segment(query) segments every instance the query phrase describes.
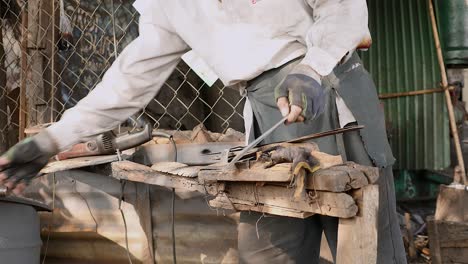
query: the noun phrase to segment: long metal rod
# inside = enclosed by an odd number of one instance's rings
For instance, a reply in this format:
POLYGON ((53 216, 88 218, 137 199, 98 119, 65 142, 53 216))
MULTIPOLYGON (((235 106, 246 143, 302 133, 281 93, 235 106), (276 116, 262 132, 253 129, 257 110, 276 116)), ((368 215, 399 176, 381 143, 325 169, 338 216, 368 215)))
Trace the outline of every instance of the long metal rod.
POLYGON ((448 89, 450 91, 454 90, 454 86, 450 86, 446 88, 439 88, 431 89, 420 90, 405 92, 393 93, 379 94, 379 99, 386 99, 402 97, 411 96, 422 95, 426 94, 439 93, 445 92, 446 89, 448 89))
POLYGON ((247 146, 241 151, 231 160, 230 164, 233 164, 240 160, 247 152, 257 145, 273 132, 275 130, 286 121, 288 117, 286 116, 287 117, 283 117, 279 122, 274 125, 264 133, 247 146))
MULTIPOLYGON (((445 96, 449 117, 449 121, 452 134, 454 142, 458 164, 459 169, 463 179, 459 179, 458 173, 454 173, 454 182, 459 183, 463 181, 466 186, 468 181, 465 170, 464 162, 458 131, 456 124, 454 112, 450 94, 448 89, 445 89, 445 96)), ((439 65, 442 79, 442 84, 443 88, 448 87, 448 82, 447 75, 444 62, 441 48, 439 35, 437 27, 433 4, 432 0, 428 0, 429 5, 429 9, 432 26, 433 33, 437 55, 439 65)))
POLYGON ((351 126, 343 128, 340 128, 328 131, 321 132, 312 134, 286 141, 288 143, 300 143, 305 141, 308 140, 334 135, 343 133, 348 132, 359 130, 364 128, 364 126, 360 125, 354 125, 356 126, 351 126))

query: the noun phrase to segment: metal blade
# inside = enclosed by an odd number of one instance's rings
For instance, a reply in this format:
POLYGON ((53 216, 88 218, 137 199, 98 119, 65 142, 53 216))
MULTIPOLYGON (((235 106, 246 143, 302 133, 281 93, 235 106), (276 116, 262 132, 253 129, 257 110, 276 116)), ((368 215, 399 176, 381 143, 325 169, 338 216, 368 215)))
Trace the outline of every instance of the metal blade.
POLYGON ((255 140, 247 146, 240 152, 231 160, 230 164, 233 164, 240 160, 247 152, 256 146, 268 136, 282 124, 287 120, 287 116, 281 119, 281 120, 255 140))

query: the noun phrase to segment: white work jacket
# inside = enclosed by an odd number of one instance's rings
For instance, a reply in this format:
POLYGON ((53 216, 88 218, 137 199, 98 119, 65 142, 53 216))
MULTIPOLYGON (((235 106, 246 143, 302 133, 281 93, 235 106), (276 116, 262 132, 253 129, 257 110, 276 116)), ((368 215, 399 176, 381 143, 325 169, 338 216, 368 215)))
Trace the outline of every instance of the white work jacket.
POLYGON ((139 37, 128 45, 105 74, 101 82, 83 99, 73 108, 66 111, 61 120, 47 129, 61 151, 88 137, 112 129, 143 107, 152 99, 177 65, 182 55, 191 48, 218 75, 225 85, 231 85, 252 79, 266 71, 280 66, 293 59, 304 56, 301 63, 309 66, 322 76, 327 76, 345 55, 359 47, 370 45, 366 0, 136 0, 134 6, 140 14, 139 37))

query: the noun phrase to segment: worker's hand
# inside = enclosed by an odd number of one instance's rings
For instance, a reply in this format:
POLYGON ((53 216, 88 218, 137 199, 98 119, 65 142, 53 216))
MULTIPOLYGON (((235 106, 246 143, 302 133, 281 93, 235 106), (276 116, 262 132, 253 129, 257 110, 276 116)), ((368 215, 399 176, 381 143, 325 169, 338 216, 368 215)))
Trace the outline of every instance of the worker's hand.
POLYGON ((5 186, 16 195, 19 195, 25 189, 32 179, 38 175, 41 169, 45 167, 51 157, 57 153, 56 145, 46 132, 43 132, 34 137, 28 138, 18 143, 1 156, 0 157, 0 184, 5 186))
POLYGON ((325 91, 320 83, 320 77, 313 69, 308 66, 300 64, 289 74, 281 85, 275 89, 275 96, 278 107, 284 117, 288 116, 287 123, 302 122, 312 120, 323 112, 325 104, 325 91))

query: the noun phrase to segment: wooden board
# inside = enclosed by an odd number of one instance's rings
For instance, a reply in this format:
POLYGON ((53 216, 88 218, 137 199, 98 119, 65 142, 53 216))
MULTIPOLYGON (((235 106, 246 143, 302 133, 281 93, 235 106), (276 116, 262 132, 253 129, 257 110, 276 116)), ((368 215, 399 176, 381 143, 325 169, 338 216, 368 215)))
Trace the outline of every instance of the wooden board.
POLYGON ((361 264, 373 264, 377 263, 377 246, 378 238, 377 234, 378 218, 378 208, 379 194, 377 185, 368 185, 358 190, 352 192, 352 194, 358 205, 359 211, 355 217, 348 219, 340 218, 339 222, 338 231, 337 260, 338 264, 358 263, 361 264))
POLYGON ((118 179, 144 183, 154 185, 170 188, 182 189, 188 191, 196 191, 202 193, 216 194, 219 190, 215 189, 221 184, 212 184, 202 185, 195 179, 168 174, 156 171, 147 166, 128 161, 120 161, 112 163, 112 177, 118 179))
POLYGON ((105 155, 103 156, 96 156, 76 158, 67 160, 59 161, 54 161, 50 163, 44 168, 41 171, 41 173, 45 174, 74 169, 104 164, 113 162, 118 160, 118 155, 105 155))
POLYGON ((220 195, 215 198, 209 201, 210 206, 217 208, 228 209, 226 210, 245 211, 254 211, 262 213, 267 213, 269 214, 285 216, 297 218, 301 218, 303 219, 308 217, 314 215, 313 213, 303 212, 287 208, 265 205, 256 205, 247 201, 244 202, 249 204, 239 203, 233 203, 229 200, 227 196, 223 195, 220 195))
POLYGON ((468 191, 464 190, 464 186, 462 185, 451 186, 441 185, 440 188, 436 207, 435 220, 439 220, 457 222, 468 222, 468 191))
POLYGON ((292 175, 290 171, 291 164, 279 164, 267 169, 265 169, 261 163, 252 163, 252 166, 248 169, 231 169, 227 166, 220 167, 219 169, 203 169, 199 172, 198 176, 200 183, 206 182, 229 181, 233 181, 240 182, 238 181, 251 182, 290 182, 292 179, 292 175))
POLYGON ((169 174, 180 176, 189 177, 193 178, 198 177, 199 171, 204 167, 200 166, 189 166, 185 164, 176 162, 160 162, 153 164, 151 167, 153 170, 169 174))
POLYGON ((294 189, 271 185, 257 186, 257 184, 251 183, 226 183, 225 190, 230 200, 236 203, 244 203, 244 201, 249 201, 250 203, 287 208, 303 212, 316 213, 324 215, 347 218, 355 216, 358 208, 352 197, 345 193, 320 192, 320 191, 315 192, 313 199, 307 196, 300 200, 294 200, 294 189))

